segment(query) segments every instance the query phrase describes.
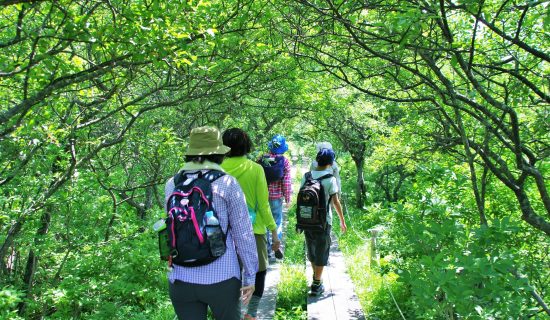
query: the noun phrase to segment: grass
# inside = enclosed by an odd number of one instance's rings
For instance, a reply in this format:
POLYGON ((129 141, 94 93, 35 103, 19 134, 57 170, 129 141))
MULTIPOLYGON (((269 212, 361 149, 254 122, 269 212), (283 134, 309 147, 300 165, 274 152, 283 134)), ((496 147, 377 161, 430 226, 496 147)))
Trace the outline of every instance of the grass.
MULTIPOLYGON (((298 234, 294 227, 296 222, 295 217, 295 206, 292 206, 287 215, 287 224, 285 230, 285 257, 281 268, 280 281, 278 285, 277 308, 274 318, 276 320, 284 320, 307 319, 307 282, 305 270, 305 244, 303 234, 298 234)), ((296 194, 299 187, 299 183, 302 176, 300 169, 297 167, 296 177, 294 183, 294 189, 296 194)))
POLYGON ((281 267, 280 281, 278 285, 277 310, 274 319, 278 320, 297 319, 307 319, 307 281, 305 271, 305 264, 304 260, 305 254, 305 247, 303 234, 299 234, 294 230, 295 221, 294 208, 288 211, 288 222, 285 235, 285 258, 281 267))
MULTIPOLYGON (((339 242, 340 248, 344 254, 347 269, 354 284, 356 292, 365 315, 369 319, 401 319, 401 316, 392 298, 392 294, 399 304, 407 299, 407 293, 401 282, 397 282, 398 276, 394 273, 381 274, 379 265, 371 265, 370 256, 370 234, 368 229, 374 226, 366 225, 372 223, 372 219, 365 219, 367 212, 357 209, 351 209, 346 217, 348 228, 348 232, 344 235, 340 235, 339 242)), ((384 264, 386 260, 382 259, 378 263, 384 264)))

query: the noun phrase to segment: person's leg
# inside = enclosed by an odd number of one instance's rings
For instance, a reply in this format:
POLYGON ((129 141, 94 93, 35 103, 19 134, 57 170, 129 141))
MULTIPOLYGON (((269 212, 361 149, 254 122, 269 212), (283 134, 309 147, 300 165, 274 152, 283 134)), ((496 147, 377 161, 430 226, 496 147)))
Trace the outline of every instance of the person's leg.
POLYGON ((218 320, 240 320, 240 295, 241 281, 235 278, 232 278, 215 284, 201 286, 197 292, 198 298, 209 306, 215 319, 218 320))
MULTIPOLYGON (((269 202, 273 217, 277 226, 277 233, 280 241, 282 238, 282 214, 283 205, 282 207, 283 200, 284 199, 281 198, 277 199, 269 200, 269 202)), ((267 251, 270 258, 273 254, 271 248, 272 243, 271 234, 270 232, 267 232, 268 240, 267 251)))
POLYGON ((265 286, 265 280, 267 271, 265 269, 264 271, 258 272, 256 275, 255 286, 255 290, 248 305, 247 314, 253 318, 255 318, 257 314, 259 303, 263 295, 264 290, 265 286))
POLYGON ((313 275, 313 280, 322 280, 322 274, 324 266, 318 266, 311 262, 311 264, 313 275))
POLYGON ((267 238, 266 234, 254 234, 255 238, 258 257, 259 266, 258 267, 258 272, 261 271, 267 270, 268 265, 267 244, 267 238))
POLYGON ((196 293, 197 285, 178 281, 173 282, 175 283, 169 283, 169 295, 178 319, 182 320, 191 319, 207 319, 207 304, 198 300, 196 293))
POLYGON ((324 287, 322 283, 322 275, 324 268, 328 263, 331 242, 330 233, 330 226, 323 232, 306 232, 306 242, 308 250, 308 258, 311 263, 313 271, 313 279, 311 287, 311 294, 318 295, 324 291, 324 287))
POLYGON ((323 267, 328 265, 329 256, 331 243, 332 243, 330 235, 331 231, 331 226, 329 225, 325 231, 315 233, 314 238, 315 236, 315 258, 312 262, 318 267, 323 267))
POLYGON ((275 213, 273 213, 274 219, 276 223, 277 227, 277 233, 280 241, 281 239, 282 241, 282 233, 283 209, 283 198, 278 198, 280 199, 275 200, 275 206, 274 204, 275 209, 275 213))
POLYGON ((306 245, 306 252, 308 261, 310 261, 313 269, 315 265, 317 251, 316 248, 316 239, 315 232, 305 230, 304 233, 306 245))
POLYGON ((257 311, 261 298, 263 295, 265 284, 265 279, 267 271, 268 262, 267 249, 267 239, 266 234, 255 234, 256 245, 257 249, 259 264, 258 272, 256 273, 255 286, 255 290, 248 305, 247 312, 245 316, 248 316, 248 319, 253 319, 257 316, 257 311))
POLYGON ((318 266, 314 265, 313 268, 314 276, 314 280, 321 281, 322 281, 322 275, 324 267, 325 266, 318 266))
POLYGON ((318 232, 306 231, 303 233, 305 234, 306 246, 307 257, 311 264, 313 275, 313 277, 310 288, 310 294, 316 294, 322 282, 318 280, 321 278, 317 276, 317 266, 315 262, 319 260, 317 257, 318 252, 317 248, 318 232))

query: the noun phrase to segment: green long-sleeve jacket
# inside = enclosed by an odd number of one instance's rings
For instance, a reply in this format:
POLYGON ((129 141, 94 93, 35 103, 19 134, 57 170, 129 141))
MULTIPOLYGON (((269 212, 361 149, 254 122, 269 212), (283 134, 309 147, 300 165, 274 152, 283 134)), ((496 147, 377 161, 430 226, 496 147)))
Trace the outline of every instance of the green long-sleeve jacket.
POLYGON ((227 173, 235 177, 239 183, 245 195, 247 204, 251 208, 256 208, 256 216, 253 228, 255 234, 266 234, 266 228, 272 231, 277 228, 271 212, 268 200, 268 190, 265 175, 262 167, 258 164, 244 157, 234 157, 226 158, 221 166, 227 173))

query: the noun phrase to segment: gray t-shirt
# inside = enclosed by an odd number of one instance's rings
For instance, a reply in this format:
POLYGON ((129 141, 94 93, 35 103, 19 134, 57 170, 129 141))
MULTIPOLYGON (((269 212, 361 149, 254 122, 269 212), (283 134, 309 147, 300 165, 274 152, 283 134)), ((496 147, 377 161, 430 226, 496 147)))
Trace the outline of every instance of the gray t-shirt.
MULTIPOLYGON (((322 180, 321 183, 323 187, 325 195, 325 199, 327 202, 328 214, 327 219, 327 223, 332 226, 332 208, 329 202, 330 196, 334 196, 336 194, 340 191, 335 176, 328 178, 322 180)), ((321 171, 311 170, 312 178, 316 179, 323 176, 327 174, 334 174, 331 168, 321 171)), ((305 174, 300 182, 302 186, 305 182, 305 174)))

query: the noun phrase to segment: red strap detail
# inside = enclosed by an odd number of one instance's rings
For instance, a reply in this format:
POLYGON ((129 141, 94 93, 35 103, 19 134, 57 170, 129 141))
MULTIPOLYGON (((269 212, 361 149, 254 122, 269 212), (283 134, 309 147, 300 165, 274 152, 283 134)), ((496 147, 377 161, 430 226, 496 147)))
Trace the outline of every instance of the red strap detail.
POLYGON ((196 233, 199 239, 199 241, 202 245, 204 243, 204 239, 196 218, 195 212, 193 207, 190 208, 191 214, 191 219, 193 223, 195 230, 196 233))

